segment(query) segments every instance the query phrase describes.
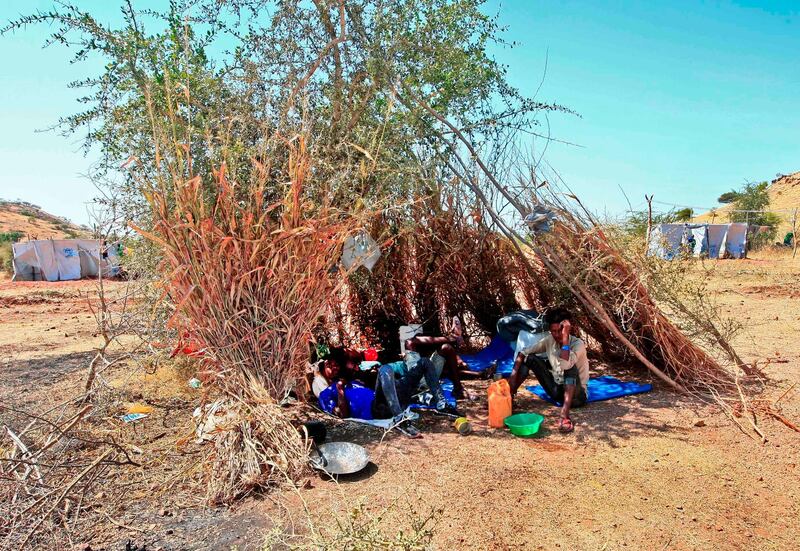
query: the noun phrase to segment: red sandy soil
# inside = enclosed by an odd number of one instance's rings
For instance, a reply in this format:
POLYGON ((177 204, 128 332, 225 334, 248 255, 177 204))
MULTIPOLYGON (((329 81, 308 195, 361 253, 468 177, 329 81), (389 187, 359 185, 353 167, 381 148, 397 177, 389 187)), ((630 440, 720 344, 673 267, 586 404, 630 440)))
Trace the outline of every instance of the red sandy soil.
MULTIPOLYGON (((335 483, 313 476, 304 490, 248 499, 231 509, 203 509, 179 499, 181 488, 158 492, 130 490, 131 505, 115 511, 119 522, 138 531, 111 524, 99 525, 82 535, 94 548, 120 549, 128 538, 151 549, 262 549, 265 532, 272 526, 288 528, 291 519, 300 527, 306 523, 305 502, 318 523, 332 514, 345 515, 360 501, 374 514, 399 497, 411 495, 418 515, 430 507, 442 510, 432 542, 440 549, 795 549, 800 538, 800 435, 772 418, 759 417, 759 425, 770 440, 764 445, 740 432, 716 406, 673 394, 640 370, 627 371, 594 362, 592 370, 656 384, 652 393, 594 404, 573 413, 578 428, 568 436, 556 432, 556 409, 522 391, 515 411, 536 411, 547 417, 542 437, 524 440, 486 426, 485 381, 470 382, 470 388, 482 399, 463 405, 476 431, 467 437, 458 435, 444 418, 424 417, 424 439, 414 440, 330 420, 330 437, 364 443, 374 462, 365 473, 335 483)), ((82 294, 92 291, 93 282, 2 284, 0 288, 0 401, 24 405, 36 404, 50 394, 64 395, 79 389, 92 347, 97 345, 94 323, 82 294)), ((776 259, 719 262, 711 284, 726 313, 745 324, 735 343, 747 361, 760 360, 771 380, 762 398, 777 400, 785 416, 800 425, 800 295, 796 293, 800 263, 776 259)), ((152 472, 169 469, 175 441, 184 435, 198 395, 185 386, 186 373, 162 368, 155 372, 139 371, 128 377, 128 399, 157 404, 156 413, 131 438, 137 439, 152 472)), ((403 523, 395 505, 382 525, 389 531, 403 523)))

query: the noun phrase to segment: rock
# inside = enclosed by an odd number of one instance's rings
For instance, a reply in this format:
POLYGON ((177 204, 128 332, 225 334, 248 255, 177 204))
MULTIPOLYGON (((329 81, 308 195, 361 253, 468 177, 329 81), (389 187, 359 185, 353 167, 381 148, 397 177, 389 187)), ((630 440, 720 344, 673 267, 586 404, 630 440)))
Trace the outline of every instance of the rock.
POLYGON ((697 419, 694 423, 693 425, 696 427, 702 427, 706 426, 706 422, 702 419, 697 419))
POLYGON ((634 517, 636 520, 640 520, 640 521, 644 519, 644 517, 638 514, 635 514, 634 517))
POLYGON ((162 516, 172 516, 172 512, 169 510, 165 508, 163 508, 159 511, 159 515, 162 516))

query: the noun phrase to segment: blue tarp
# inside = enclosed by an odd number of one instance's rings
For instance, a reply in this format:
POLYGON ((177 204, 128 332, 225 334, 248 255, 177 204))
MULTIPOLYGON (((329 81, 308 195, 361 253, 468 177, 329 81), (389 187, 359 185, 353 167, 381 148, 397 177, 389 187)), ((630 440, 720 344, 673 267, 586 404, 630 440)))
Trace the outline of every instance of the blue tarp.
POLYGON ((495 336, 487 347, 475 354, 469 355, 460 355, 460 357, 471 371, 481 372, 489 368, 490 364, 496 360, 498 364, 497 373, 508 376, 512 371, 514 360, 514 347, 499 336, 495 336))
MULTIPOLYGON (((623 396, 648 392, 653 389, 651 384, 642 384, 631 382, 624 382, 610 376, 601 376, 594 378, 590 378, 587 385, 588 391, 588 402, 593 402, 607 400, 623 396)), ((525 388, 539 397, 557 406, 561 406, 561 403, 556 402, 549 397, 540 385, 528 386, 525 388)))

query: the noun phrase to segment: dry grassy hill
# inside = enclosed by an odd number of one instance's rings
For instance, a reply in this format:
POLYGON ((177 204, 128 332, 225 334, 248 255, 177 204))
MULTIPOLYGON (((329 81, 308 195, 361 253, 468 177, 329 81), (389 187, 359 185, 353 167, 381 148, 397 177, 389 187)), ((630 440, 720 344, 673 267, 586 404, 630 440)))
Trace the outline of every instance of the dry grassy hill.
MULTIPOLYGON (((781 176, 772 181, 768 189, 770 200, 770 209, 776 212, 782 219, 782 223, 779 227, 778 235, 782 237, 786 232, 791 230, 792 209, 800 208, 800 171, 795 173, 781 176)), ((728 211, 732 209, 733 205, 721 205, 718 209, 698 216, 693 219, 698 222, 709 222, 713 220, 719 223, 723 223, 729 220, 728 211)))
POLYGON ((86 228, 79 227, 68 220, 55 216, 44 211, 38 206, 25 202, 15 202, 0 200, 0 279, 6 278, 13 271, 11 260, 13 256, 11 244, 14 241, 52 238, 56 239, 67 238, 90 237, 90 231, 86 228))
POLYGON ((39 207, 30 203, 5 201, 0 200, 0 233, 19 232, 23 234, 22 240, 36 239, 88 237, 90 233, 87 228, 82 228, 65 219, 53 215, 46 212, 39 207))

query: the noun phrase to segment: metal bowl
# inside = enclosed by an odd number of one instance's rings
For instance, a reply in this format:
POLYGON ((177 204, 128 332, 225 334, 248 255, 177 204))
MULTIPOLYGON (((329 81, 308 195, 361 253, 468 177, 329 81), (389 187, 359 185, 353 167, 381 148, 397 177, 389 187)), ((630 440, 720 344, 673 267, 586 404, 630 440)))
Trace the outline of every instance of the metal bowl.
POLYGON ((311 456, 310 463, 312 467, 323 471, 331 475, 339 475, 352 474, 362 470, 368 465, 370 459, 367 451, 363 446, 348 442, 329 442, 321 445, 311 452, 311 456))

